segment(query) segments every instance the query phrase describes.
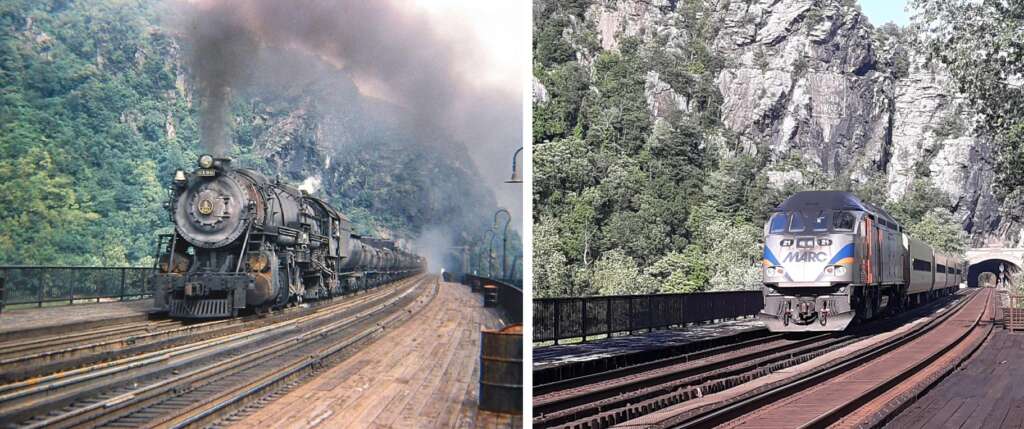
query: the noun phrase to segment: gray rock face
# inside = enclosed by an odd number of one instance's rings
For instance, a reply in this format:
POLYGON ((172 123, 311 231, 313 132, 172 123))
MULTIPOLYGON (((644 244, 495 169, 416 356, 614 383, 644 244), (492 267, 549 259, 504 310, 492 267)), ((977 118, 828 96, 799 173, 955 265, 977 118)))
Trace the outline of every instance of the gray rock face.
POLYGON ((691 111, 689 107, 689 100, 685 97, 673 91, 671 85, 661 80, 657 72, 651 71, 646 75, 645 90, 647 105, 653 117, 658 118, 665 118, 674 112, 683 112, 687 113, 691 111))
MULTIPOLYGON (((716 80, 722 96, 721 121, 731 131, 736 133, 745 151, 769 150, 769 180, 774 187, 803 180, 805 176, 791 165, 794 158, 828 176, 860 183, 882 176, 888 199, 902 198, 916 178, 928 180, 950 196, 949 204, 972 237, 973 245, 1023 246, 1020 218, 1013 217, 993 196, 992 145, 987 138, 974 136, 972 113, 939 67, 926 67, 920 59, 912 59, 908 76, 897 79, 877 66, 875 30, 858 10, 842 1, 788 0, 706 1, 722 26, 713 43, 714 49, 730 60, 716 80)), ((595 2, 585 14, 586 23, 596 30, 601 49, 618 50, 622 37, 635 36, 648 40, 665 40, 669 51, 689 38, 680 24, 683 17, 673 0, 608 0, 595 2)), ((646 96, 652 119, 663 118, 670 108, 687 111, 687 101, 651 70, 646 77, 646 96)))
POLYGON ((533 78, 532 92, 533 102, 535 104, 544 104, 549 100, 549 96, 547 91, 544 85, 537 78, 533 78))

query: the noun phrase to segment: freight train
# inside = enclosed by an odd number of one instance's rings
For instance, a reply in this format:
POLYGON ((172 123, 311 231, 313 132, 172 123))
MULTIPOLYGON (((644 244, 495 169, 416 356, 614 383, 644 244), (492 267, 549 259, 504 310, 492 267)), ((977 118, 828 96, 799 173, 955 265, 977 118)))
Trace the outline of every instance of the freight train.
POLYGON ((401 249, 394 241, 355 235, 348 218, 322 200, 250 169, 232 168, 230 159, 202 155, 195 170, 189 174, 180 170, 175 173, 168 208, 175 233, 162 235, 158 243, 157 270, 153 280, 155 310, 167 312, 170 317, 186 319, 232 317, 244 310, 262 312, 309 300, 321 299, 375 286, 423 271, 425 262, 423 258, 401 249))
POLYGON ((759 316, 772 332, 843 331, 855 319, 871 319, 881 314, 901 311, 911 305, 953 293, 963 281, 966 267, 963 259, 936 251, 926 243, 905 233, 902 226, 883 210, 847 192, 827 191, 813 191, 794 194, 773 210, 764 230, 763 284, 764 306, 759 316))

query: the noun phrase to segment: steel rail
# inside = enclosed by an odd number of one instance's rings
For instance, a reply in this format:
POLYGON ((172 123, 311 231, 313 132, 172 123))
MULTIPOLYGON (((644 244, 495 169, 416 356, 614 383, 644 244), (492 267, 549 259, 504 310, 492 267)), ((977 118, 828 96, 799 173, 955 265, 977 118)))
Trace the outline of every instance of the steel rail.
POLYGON ((323 348, 315 354, 298 359, 287 365, 285 370, 269 374, 250 383, 225 393, 210 403, 192 409, 180 416, 160 422, 156 427, 186 428, 205 423, 226 411, 238 408, 244 404, 255 400, 258 395, 263 396, 273 388, 302 375, 303 370, 308 373, 320 369, 322 363, 334 355, 383 332, 387 327, 410 318, 424 308, 436 295, 438 287, 435 283, 427 300, 420 304, 418 309, 405 312, 399 312, 351 337, 329 346, 323 348))
POLYGON ((551 393, 575 388, 595 383, 622 377, 642 372, 714 356, 719 354, 762 344, 783 338, 783 334, 769 334, 767 330, 763 332, 767 335, 729 344, 722 345, 692 352, 677 356, 668 357, 616 368, 605 371, 588 374, 533 386, 533 395, 535 399, 535 406, 537 397, 551 393))
MULTIPOLYGON (((940 357, 945 355, 968 338, 980 328, 982 320, 991 306, 993 297, 991 292, 986 299, 983 309, 974 320, 970 327, 959 336, 950 341, 940 349, 922 358, 914 365, 909 367, 892 377, 882 381, 866 391, 831 409, 812 420, 801 425, 801 428, 825 427, 838 421, 844 416, 869 402, 876 397, 891 389, 925 368, 940 357)), ((988 324, 988 328, 983 334, 983 338, 991 332, 992 325, 988 324)))
POLYGON ((0 386, 0 417, 20 415, 56 400, 73 400, 88 390, 101 389, 121 381, 125 377, 142 377, 152 373, 131 374, 137 370, 157 364, 168 364, 181 365, 217 354, 227 346, 243 346, 259 340, 274 332, 281 332, 302 323, 325 319, 371 301, 381 299, 394 294, 397 288, 387 288, 329 306, 314 308, 311 313, 258 328, 221 337, 214 338, 130 357, 0 386), (66 391, 70 387, 86 383, 94 384, 98 380, 102 386, 86 386, 76 391, 66 391), (127 373, 118 379, 112 377, 122 373, 127 373))
MULTIPOLYGON (((103 414, 109 414, 134 405, 145 406, 162 395, 173 393, 176 387, 186 384, 199 382, 210 377, 224 377, 228 372, 242 370, 249 364, 261 361, 277 354, 284 353, 304 342, 315 340, 326 334, 344 327, 376 313, 385 308, 394 304, 410 293, 416 287, 411 287, 403 293, 384 302, 356 314, 327 324, 310 331, 301 331, 292 336, 277 340, 272 343, 226 359, 216 361, 204 366, 177 374, 167 379, 120 394, 114 397, 52 416, 25 426, 25 428, 45 428, 59 426, 72 419, 84 417, 86 421, 69 422, 73 425, 81 425, 87 422, 88 414, 99 411, 103 414)), ((335 314, 331 312, 328 317, 335 314)))
POLYGON ((960 301, 955 307, 916 329, 911 330, 888 340, 882 344, 848 357, 825 368, 796 376, 777 386, 720 407, 714 407, 682 421, 669 423, 669 428, 702 428, 716 426, 740 417, 783 398, 794 394, 810 386, 821 383, 877 358, 895 349, 916 339, 938 327, 965 308, 968 303, 977 298, 978 293, 973 293, 968 298, 960 301))
POLYGON ((719 354, 704 366, 688 367, 683 365, 673 374, 653 372, 649 377, 639 374, 626 375, 632 379, 609 383, 609 388, 597 388, 590 391, 568 392, 565 399, 552 406, 548 402, 535 400, 533 424, 539 427, 589 426, 596 421, 602 421, 599 427, 637 418, 653 413, 666 406, 728 389, 732 387, 807 361, 861 340, 863 335, 901 324, 928 311, 936 311, 936 306, 948 304, 948 300, 937 300, 927 306, 920 307, 893 317, 864 324, 846 332, 826 334, 759 351, 756 345, 750 348, 752 353, 736 355, 729 351, 719 354))

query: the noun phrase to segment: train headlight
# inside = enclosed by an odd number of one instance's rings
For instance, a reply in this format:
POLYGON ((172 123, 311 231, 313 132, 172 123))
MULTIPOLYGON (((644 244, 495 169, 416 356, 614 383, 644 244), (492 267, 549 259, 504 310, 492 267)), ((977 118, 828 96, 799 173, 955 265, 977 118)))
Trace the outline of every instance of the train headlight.
POLYGON ((835 269, 835 267, 833 266, 826 266, 824 270, 826 274, 832 275, 834 273, 835 269))
POLYGON ((846 274, 847 272, 847 268, 843 266, 837 266, 835 272, 836 275, 838 276, 842 276, 846 274))
POLYGON ((204 154, 199 157, 198 161, 198 165, 202 168, 208 169, 212 167, 214 163, 214 158, 208 154, 204 154))

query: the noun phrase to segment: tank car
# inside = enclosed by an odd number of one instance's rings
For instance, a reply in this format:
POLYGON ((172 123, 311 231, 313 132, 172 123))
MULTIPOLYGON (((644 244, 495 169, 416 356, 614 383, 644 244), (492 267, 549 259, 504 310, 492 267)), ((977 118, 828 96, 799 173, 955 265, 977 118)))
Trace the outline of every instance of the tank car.
POLYGON ((905 233, 902 226, 880 208, 863 201, 848 192, 826 191, 796 192, 773 211, 764 229, 763 282, 764 306, 759 316, 772 332, 819 331, 842 331, 855 319, 871 319, 885 312, 898 312, 913 304, 952 293, 963 280, 964 260, 937 252, 926 243, 905 233))
POLYGON ((243 308, 264 311, 307 300, 320 299, 378 285, 423 270, 420 258, 395 247, 393 242, 353 234, 350 220, 324 201, 279 181, 272 181, 255 170, 232 167, 230 159, 202 155, 193 173, 176 172, 167 208, 174 226, 174 234, 160 235, 157 273, 153 277, 155 307, 175 318, 208 318, 236 316, 243 308))

